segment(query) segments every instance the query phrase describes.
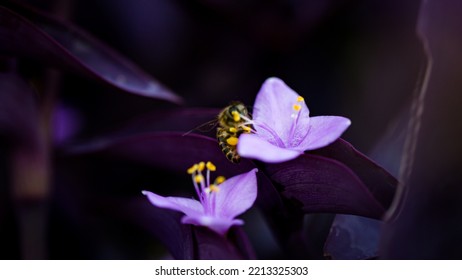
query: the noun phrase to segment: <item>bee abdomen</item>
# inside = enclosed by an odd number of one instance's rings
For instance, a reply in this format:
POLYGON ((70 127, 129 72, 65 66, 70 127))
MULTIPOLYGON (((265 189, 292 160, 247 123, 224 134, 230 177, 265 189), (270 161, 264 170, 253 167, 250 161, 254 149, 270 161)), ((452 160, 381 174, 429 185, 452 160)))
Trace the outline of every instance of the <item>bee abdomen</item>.
POLYGON ((240 157, 237 152, 236 147, 228 144, 227 141, 230 137, 237 137, 236 133, 232 133, 226 130, 225 128, 221 127, 217 128, 217 139, 219 143, 219 145, 222 151, 225 155, 228 160, 234 163, 239 163, 240 161, 240 157))

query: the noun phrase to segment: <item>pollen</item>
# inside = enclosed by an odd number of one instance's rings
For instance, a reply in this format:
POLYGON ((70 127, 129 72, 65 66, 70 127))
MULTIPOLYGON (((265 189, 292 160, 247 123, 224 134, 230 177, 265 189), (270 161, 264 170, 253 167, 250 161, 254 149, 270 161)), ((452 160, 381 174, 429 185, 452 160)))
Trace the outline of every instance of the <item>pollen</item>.
POLYGON ((226 139, 226 141, 229 145, 234 146, 236 146, 238 142, 238 138, 236 137, 228 137, 230 138, 226 139))
POLYGON ((251 128, 247 126, 242 126, 242 129, 247 133, 251 132, 251 128))
POLYGON ((219 176, 215 179, 215 183, 214 184, 218 185, 224 182, 226 179, 224 176, 219 176))
POLYGON ((194 165, 187 169, 187 172, 188 174, 192 174, 198 170, 198 164, 194 164, 194 165))
POLYGON ((203 175, 199 174, 194 177, 194 181, 197 183, 201 183, 205 180, 204 179, 203 175))
POLYGON ((212 163, 209 161, 206 163, 206 168, 210 171, 216 171, 216 166, 212 163))
POLYGON ((301 96, 298 96, 297 98, 297 102, 303 102, 304 100, 305 99, 301 96))
POLYGON ((234 133, 238 132, 236 131, 238 130, 234 127, 230 127, 229 130, 229 132, 234 133))
POLYGON ((299 104, 295 104, 294 103, 293 108, 295 111, 300 111, 301 110, 301 106, 299 104))
POLYGON ((209 187, 209 191, 212 192, 218 192, 220 189, 217 185, 213 184, 212 183, 209 187))
POLYGON ((199 163, 198 166, 198 171, 201 172, 205 169, 205 164, 203 161, 199 163))
POLYGON ((231 114, 233 115, 233 120, 236 122, 240 121, 241 119, 239 112, 235 111, 234 110, 231 114))

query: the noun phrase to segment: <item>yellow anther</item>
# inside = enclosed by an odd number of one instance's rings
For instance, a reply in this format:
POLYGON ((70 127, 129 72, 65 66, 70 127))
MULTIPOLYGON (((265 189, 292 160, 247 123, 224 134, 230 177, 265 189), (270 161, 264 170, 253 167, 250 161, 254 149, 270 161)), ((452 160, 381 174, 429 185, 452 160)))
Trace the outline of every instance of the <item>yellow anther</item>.
POLYGON ((209 187, 209 191, 212 192, 218 192, 220 190, 218 186, 214 184, 211 184, 209 187))
POLYGON ((299 104, 295 104, 294 103, 293 108, 295 111, 300 111, 301 110, 301 106, 299 104))
POLYGON ((205 164, 203 161, 199 163, 198 166, 198 171, 201 172, 205 169, 205 164))
POLYGON ((297 98, 297 102, 303 102, 304 100, 305 99, 301 96, 298 96, 297 98))
POLYGON ((233 115, 233 118, 235 122, 241 121, 240 120, 241 118, 239 112, 235 111, 234 110, 231 114, 233 115))
POLYGON ((230 127, 229 130, 229 132, 234 133, 238 132, 237 131, 237 129, 233 127, 230 127))
POLYGON ((222 183, 226 180, 224 176, 219 176, 215 179, 215 183, 214 184, 218 185, 222 183))
POLYGON ((226 139, 226 141, 229 145, 234 146, 236 146, 238 142, 238 138, 236 137, 228 137, 230 138, 226 139))
POLYGON ((206 163, 206 168, 211 171, 216 171, 216 166, 214 164, 209 161, 206 163))
POLYGON ((194 181, 197 183, 200 183, 204 181, 204 179, 203 175, 199 174, 194 177, 194 181))
POLYGON ((251 132, 251 128, 247 126, 242 126, 242 128, 245 132, 249 133, 247 132, 251 132))
POLYGON ((187 169, 187 172, 188 174, 192 174, 198 170, 198 164, 194 164, 194 165, 187 169))

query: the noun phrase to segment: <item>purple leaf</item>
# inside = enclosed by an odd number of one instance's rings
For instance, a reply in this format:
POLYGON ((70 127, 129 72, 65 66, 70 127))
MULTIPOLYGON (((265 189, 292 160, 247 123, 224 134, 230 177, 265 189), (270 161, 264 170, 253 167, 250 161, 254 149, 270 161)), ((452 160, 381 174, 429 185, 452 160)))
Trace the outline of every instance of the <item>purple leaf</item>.
POLYGON ((197 247, 196 258, 204 260, 231 259, 253 259, 254 255, 253 251, 248 242, 246 235, 242 233, 241 229, 233 229, 230 231, 231 237, 235 242, 230 242, 229 238, 225 238, 203 227, 194 227, 194 236, 197 247), (236 246, 234 243, 242 246, 236 246))
POLYGON ((230 163, 220 149, 217 140, 207 137, 191 133, 185 136, 181 133, 171 132, 152 132, 117 138, 105 138, 93 141, 87 144, 72 147, 68 149, 68 153, 75 154, 102 153, 116 157, 122 158, 133 161, 140 162, 163 169, 171 170, 184 173, 193 163, 204 161, 212 161, 223 176, 229 177, 241 173, 247 172, 256 167, 250 160, 243 160, 238 164, 230 163))
POLYGON ((66 68, 104 82, 126 92, 153 98, 163 99, 171 102, 180 103, 182 99, 173 93, 125 58, 118 54, 110 48, 71 24, 62 22, 38 12, 26 9, 10 2, 7 6, 12 6, 12 10, 0 6, 0 53, 8 55, 30 58, 48 64, 52 64, 59 67, 66 68))
POLYGON ((278 164, 266 164, 266 171, 271 179, 282 186, 282 193, 286 198, 294 200, 301 204, 301 208, 305 213, 321 212, 351 214, 380 219, 384 212, 384 209, 375 199, 359 178, 347 167, 340 162, 320 156, 304 154, 294 160, 278 164))
POLYGON ((216 122, 220 109, 210 108, 176 108, 172 109, 160 109, 127 122, 109 137, 120 136, 124 136, 157 131, 171 131, 184 132, 185 134, 194 133, 206 134, 207 136, 216 137, 216 122))
POLYGON ((390 174, 385 170, 363 154, 357 150, 349 143, 342 139, 339 139, 330 145, 315 151, 310 151, 309 154, 314 154, 333 159, 342 163, 345 165, 355 173, 369 190, 375 198, 381 204, 383 208, 387 209, 392 201, 398 181, 390 174))

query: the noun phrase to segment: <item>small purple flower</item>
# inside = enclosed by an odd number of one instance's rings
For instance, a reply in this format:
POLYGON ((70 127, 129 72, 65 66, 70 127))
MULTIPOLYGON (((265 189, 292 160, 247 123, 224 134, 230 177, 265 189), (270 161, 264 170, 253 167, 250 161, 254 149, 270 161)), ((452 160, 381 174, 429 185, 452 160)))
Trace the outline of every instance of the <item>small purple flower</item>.
POLYGON ((235 176, 227 180, 222 176, 218 176, 215 180, 213 184, 210 184, 210 172, 216 171, 216 167, 210 162, 201 162, 188 169, 188 173, 191 174, 196 193, 200 200, 178 197, 163 197, 148 191, 141 192, 147 196, 151 203, 157 207, 180 211, 186 215, 182 218, 182 223, 208 227, 212 230, 224 236, 232 225, 243 225, 244 221, 234 218, 250 208, 253 204, 257 196, 257 191, 256 168, 246 173, 235 176), (206 174, 205 179, 202 173, 206 168, 206 174))
POLYGON ((247 124, 252 124, 255 130, 253 134, 242 134, 239 139, 237 150, 240 156, 247 158, 255 159, 270 163, 277 163, 287 161, 295 158, 304 153, 304 151, 317 149, 328 145, 338 139, 351 123, 348 118, 337 116, 323 116, 309 117, 309 110, 304 101, 304 98, 300 96, 290 88, 281 80, 277 78, 269 78, 264 83, 258 94, 254 105, 253 120, 249 120, 247 124))

